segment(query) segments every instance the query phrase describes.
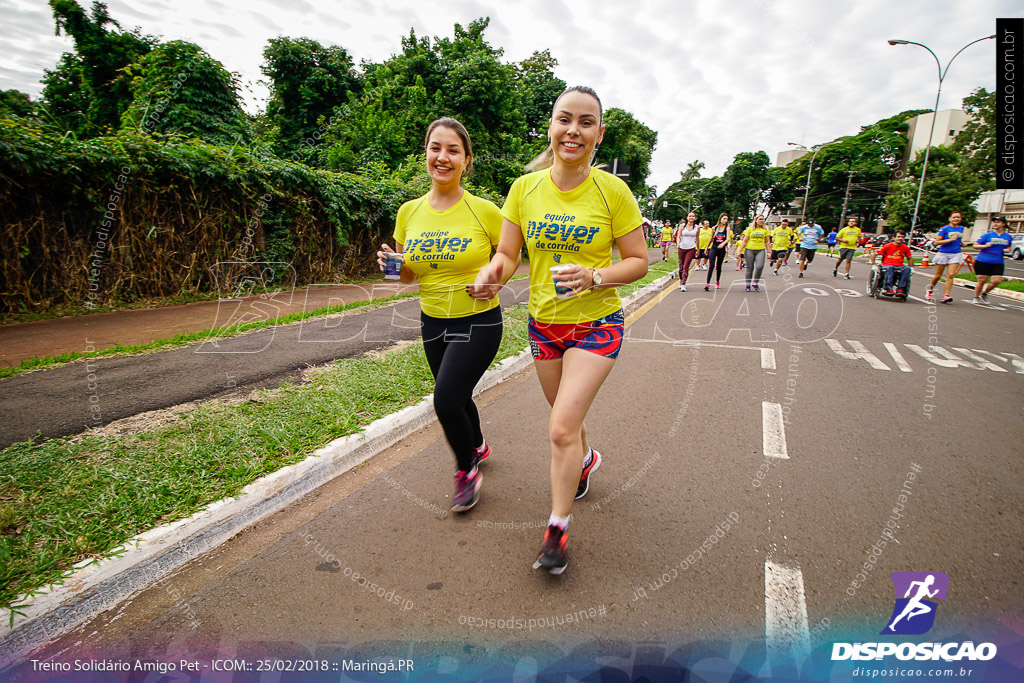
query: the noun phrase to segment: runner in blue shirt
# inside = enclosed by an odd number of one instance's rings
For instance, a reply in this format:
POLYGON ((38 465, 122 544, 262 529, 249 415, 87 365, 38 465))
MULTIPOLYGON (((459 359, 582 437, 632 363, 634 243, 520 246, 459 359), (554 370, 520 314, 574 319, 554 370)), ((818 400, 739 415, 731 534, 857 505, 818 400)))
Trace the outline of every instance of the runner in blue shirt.
POLYGON ((1012 238, 1010 234, 1006 232, 1006 221, 1004 217, 992 217, 992 231, 986 233, 975 239, 975 246, 981 247, 975 259, 975 272, 977 280, 973 304, 990 304, 988 293, 1002 282, 1004 270, 1004 256, 1011 246, 1012 238))
POLYGON ((817 244, 824 233, 824 229, 819 225, 815 223, 813 219, 808 219, 807 225, 802 226, 798 231, 798 235, 800 239, 800 250, 801 258, 798 278, 803 278, 803 273, 806 267, 813 261, 817 248, 817 244))
MULTIPOLYGON (((931 280, 925 295, 926 302, 933 302, 933 289, 935 285, 942 277, 947 265, 955 265, 963 263, 964 259, 961 246, 963 228, 960 224, 962 220, 962 214, 958 211, 952 211, 949 217, 949 224, 940 228, 937 238, 934 243, 939 246, 935 259, 936 270, 931 280)), ((942 303, 953 303, 951 292, 953 285, 953 276, 950 272, 946 277, 944 287, 944 295, 941 300, 942 303)))
POLYGON ((827 236, 827 256, 833 256, 838 234, 837 229, 835 226, 827 236))

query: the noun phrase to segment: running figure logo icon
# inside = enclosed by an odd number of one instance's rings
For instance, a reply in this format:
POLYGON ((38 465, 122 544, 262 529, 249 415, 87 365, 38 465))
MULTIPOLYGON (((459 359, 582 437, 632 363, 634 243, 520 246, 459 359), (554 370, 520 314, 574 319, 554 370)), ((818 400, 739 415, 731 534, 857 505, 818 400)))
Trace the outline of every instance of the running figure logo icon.
POLYGON ((927 633, 933 626, 938 605, 935 600, 945 600, 949 584, 949 578, 944 572, 895 572, 890 575, 894 586, 896 596, 894 608, 888 624, 881 634, 917 635, 927 633))

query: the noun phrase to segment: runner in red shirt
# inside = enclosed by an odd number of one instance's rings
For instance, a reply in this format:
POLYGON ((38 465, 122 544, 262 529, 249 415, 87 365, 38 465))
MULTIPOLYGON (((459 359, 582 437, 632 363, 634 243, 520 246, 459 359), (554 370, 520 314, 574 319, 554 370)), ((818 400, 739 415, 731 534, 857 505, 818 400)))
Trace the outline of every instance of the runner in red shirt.
POLYGON ((889 296, 894 296, 893 287, 896 271, 900 273, 899 285, 894 295, 905 296, 911 273, 911 265, 904 265, 904 261, 913 264, 912 254, 905 242, 906 236, 905 232, 897 232, 893 241, 886 244, 878 251, 878 255, 882 257, 882 268, 884 276, 884 295, 889 296))

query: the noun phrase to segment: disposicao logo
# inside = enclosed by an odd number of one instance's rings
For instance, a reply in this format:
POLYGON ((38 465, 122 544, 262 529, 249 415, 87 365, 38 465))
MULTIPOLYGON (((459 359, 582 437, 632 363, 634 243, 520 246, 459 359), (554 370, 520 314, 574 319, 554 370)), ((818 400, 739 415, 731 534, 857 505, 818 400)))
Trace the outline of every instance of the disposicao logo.
MULTIPOLYGON (((934 625, 939 600, 945 601, 949 585, 949 577, 943 572, 895 572, 890 575, 896 596, 892 613, 880 635, 919 635, 928 632, 934 625)), ((942 643, 930 642, 920 643, 902 642, 834 643, 831 657, 832 661, 843 660, 878 660, 894 655, 898 660, 937 661, 989 661, 997 655, 997 647, 992 643, 981 643, 977 645, 971 641, 942 643)))
POLYGON ((949 578, 944 572, 895 572, 890 575, 897 596, 892 614, 886 627, 879 634, 920 635, 930 630, 934 624, 938 604, 935 599, 945 601, 949 584, 949 578))

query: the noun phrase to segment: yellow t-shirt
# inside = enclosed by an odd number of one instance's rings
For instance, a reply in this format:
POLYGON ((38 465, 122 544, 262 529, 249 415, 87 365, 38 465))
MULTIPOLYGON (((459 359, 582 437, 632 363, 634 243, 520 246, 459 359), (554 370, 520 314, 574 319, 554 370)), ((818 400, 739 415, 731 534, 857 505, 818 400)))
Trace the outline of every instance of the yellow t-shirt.
POLYGON ((839 242, 840 248, 849 249, 856 248, 862 232, 860 228, 847 226, 838 231, 837 236, 837 241, 839 242))
POLYGON ((701 228, 698 233, 698 249, 708 249, 715 229, 709 227, 707 228, 701 228))
POLYGON ((760 228, 749 226, 742 234, 747 236, 748 240, 745 246, 745 250, 762 250, 766 248, 766 238, 770 235, 766 226, 760 228))
POLYGON ((421 310, 427 315, 438 318, 459 318, 493 309, 499 305, 499 299, 481 300, 469 297, 465 286, 473 283, 479 270, 489 262, 493 245, 499 242, 502 220, 501 213, 493 203, 463 191, 463 196, 454 206, 444 211, 434 211, 425 195, 405 203, 399 208, 394 235, 397 242, 403 245, 404 263, 418 276, 421 310))
POLYGON ((672 241, 672 237, 674 229, 670 226, 664 226, 661 230, 661 241, 672 241))
POLYGON ((578 323, 598 320, 622 308, 617 288, 603 288, 565 299, 556 299, 550 268, 559 264, 577 264, 587 267, 602 268, 610 265, 614 241, 640 226, 643 219, 635 198, 622 180, 600 169, 591 168, 589 175, 580 185, 567 192, 560 191, 550 179, 550 168, 523 176, 513 183, 501 212, 503 216, 521 228, 530 258, 530 282, 529 313, 538 322, 551 324, 578 323))
POLYGON ((781 250, 788 249, 795 234, 792 228, 783 228, 781 226, 771 231, 771 237, 774 250, 781 250))

